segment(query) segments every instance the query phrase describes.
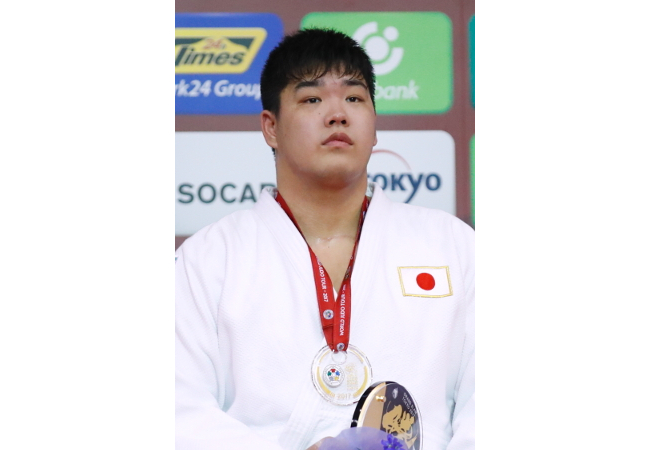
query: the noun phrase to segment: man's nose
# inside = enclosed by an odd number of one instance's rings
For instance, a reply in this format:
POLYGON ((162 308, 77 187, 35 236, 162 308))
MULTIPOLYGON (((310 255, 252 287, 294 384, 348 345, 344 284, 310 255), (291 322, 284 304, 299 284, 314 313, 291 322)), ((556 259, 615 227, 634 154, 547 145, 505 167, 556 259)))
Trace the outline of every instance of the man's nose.
POLYGON ((339 112, 329 116, 329 120, 328 122, 329 126, 337 124, 346 125, 348 121, 348 120, 345 114, 341 112, 339 112))

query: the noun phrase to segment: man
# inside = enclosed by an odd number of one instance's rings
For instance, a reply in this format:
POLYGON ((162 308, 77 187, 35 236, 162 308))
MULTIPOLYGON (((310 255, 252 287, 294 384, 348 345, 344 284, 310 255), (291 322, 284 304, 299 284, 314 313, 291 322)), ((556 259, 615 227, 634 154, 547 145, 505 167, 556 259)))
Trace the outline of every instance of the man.
POLYGON ((474 302, 473 230, 445 212, 390 202, 380 188, 367 181, 366 167, 376 141, 373 68, 366 54, 350 37, 330 30, 306 30, 285 38, 271 53, 262 74, 262 132, 276 156, 277 190, 264 191, 254 209, 237 212, 199 231, 179 248, 176 261, 177 329, 176 335, 177 449, 306 449, 350 427, 356 401, 371 381, 396 381, 407 388, 420 407, 423 448, 430 449, 473 449, 474 403, 474 302))

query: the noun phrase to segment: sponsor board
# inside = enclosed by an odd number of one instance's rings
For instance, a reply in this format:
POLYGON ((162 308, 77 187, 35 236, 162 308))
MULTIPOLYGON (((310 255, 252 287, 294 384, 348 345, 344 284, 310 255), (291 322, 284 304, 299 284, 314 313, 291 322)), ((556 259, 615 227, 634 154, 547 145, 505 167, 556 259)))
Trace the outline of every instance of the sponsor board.
MULTIPOLYGON (((275 166, 272 152, 265 142, 261 132, 176 132, 176 169, 175 196, 176 236, 187 236, 234 211, 251 208, 258 199, 261 191, 264 187, 276 185, 275 166)), ((368 166, 368 178, 378 184, 393 201, 401 202, 444 210, 452 214, 456 213, 455 180, 455 150, 453 138, 446 131, 378 131, 378 145, 373 150, 368 166)))
POLYGON ((259 82, 261 71, 270 51, 278 44, 284 34, 281 19, 272 13, 178 13, 176 17, 175 44, 175 88, 176 114, 256 114, 262 111, 259 82))
POLYGON ((471 210, 471 220, 472 224, 475 224, 475 135, 472 135, 469 146, 470 174, 470 188, 471 210))
POLYGON ((452 24, 448 16, 439 12, 334 12, 330 13, 316 12, 305 16, 301 23, 301 28, 324 27, 337 29, 351 36, 363 46, 372 60, 376 76, 376 109, 379 114, 440 114, 449 110, 453 102, 452 24))
POLYGON ((179 236, 191 235, 203 227, 235 211, 252 207, 259 198, 259 194, 264 187, 276 185, 275 166, 271 148, 266 143, 261 132, 175 132, 175 146, 175 233, 179 236))
POLYGON ((368 179, 378 184, 391 200, 443 210, 451 214, 456 214, 455 148, 455 144, 451 135, 444 131, 429 131, 416 130, 412 131, 377 131, 378 142, 374 149, 368 165, 368 179))
POLYGON ((470 20, 468 25, 469 63, 470 94, 470 100, 472 107, 475 107, 475 16, 473 15, 470 20))

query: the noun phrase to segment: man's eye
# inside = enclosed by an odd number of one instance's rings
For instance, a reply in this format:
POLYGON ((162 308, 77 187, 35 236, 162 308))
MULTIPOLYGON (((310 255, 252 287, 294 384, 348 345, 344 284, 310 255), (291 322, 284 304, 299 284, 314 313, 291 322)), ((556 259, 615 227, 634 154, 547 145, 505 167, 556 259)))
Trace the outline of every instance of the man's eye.
POLYGON ((362 100, 358 97, 354 96, 350 97, 348 97, 347 101, 352 102, 359 102, 362 100))
POLYGON ((316 98, 309 98, 304 101, 307 103, 316 103, 320 101, 320 99, 316 98))

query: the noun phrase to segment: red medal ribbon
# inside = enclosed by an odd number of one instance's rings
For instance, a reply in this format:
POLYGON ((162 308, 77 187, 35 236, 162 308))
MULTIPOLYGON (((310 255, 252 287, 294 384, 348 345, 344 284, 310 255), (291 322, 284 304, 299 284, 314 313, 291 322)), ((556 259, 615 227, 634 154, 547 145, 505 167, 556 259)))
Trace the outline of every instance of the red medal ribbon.
MULTIPOLYGON (((334 296, 332 282, 327 272, 305 239, 309 249, 317 295, 321 324, 328 345, 332 351, 346 351, 348 346, 351 315, 351 276, 354 264, 361 231, 370 200, 366 195, 362 204, 355 243, 349 263, 340 288, 338 299, 334 296)), ((282 196, 277 192, 276 200, 302 235, 299 225, 282 196)))

